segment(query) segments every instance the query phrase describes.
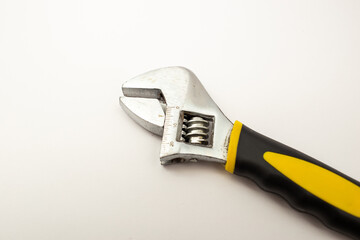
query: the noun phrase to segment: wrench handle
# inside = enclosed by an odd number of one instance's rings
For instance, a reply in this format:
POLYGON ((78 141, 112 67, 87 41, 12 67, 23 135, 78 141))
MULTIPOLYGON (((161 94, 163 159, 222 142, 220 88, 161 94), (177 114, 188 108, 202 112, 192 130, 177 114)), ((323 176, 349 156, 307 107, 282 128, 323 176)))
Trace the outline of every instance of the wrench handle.
POLYGON ((277 194, 283 198, 295 209, 312 215, 318 218, 327 227, 356 239, 360 239, 360 183, 353 179, 321 162, 287 146, 258 133, 254 131, 237 121, 236 120, 230 137, 227 162, 225 166, 226 170, 237 175, 246 177, 254 181, 263 190, 277 194))

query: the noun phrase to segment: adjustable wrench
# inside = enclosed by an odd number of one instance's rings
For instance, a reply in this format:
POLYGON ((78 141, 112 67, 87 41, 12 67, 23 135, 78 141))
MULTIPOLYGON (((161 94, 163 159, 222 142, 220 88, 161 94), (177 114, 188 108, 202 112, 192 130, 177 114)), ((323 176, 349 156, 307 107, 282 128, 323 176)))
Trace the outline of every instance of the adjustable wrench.
POLYGON ((223 164, 228 172, 251 179, 262 189, 280 195, 293 207, 298 210, 315 216, 327 227, 356 239, 360 239, 360 183, 357 181, 313 158, 256 132, 238 121, 230 122, 211 98, 195 75, 188 69, 181 67, 168 67, 151 71, 138 76, 124 83, 122 89, 124 96, 120 98, 120 104, 127 114, 147 130, 162 137, 160 153, 160 162, 164 165, 178 162, 207 161, 223 164))

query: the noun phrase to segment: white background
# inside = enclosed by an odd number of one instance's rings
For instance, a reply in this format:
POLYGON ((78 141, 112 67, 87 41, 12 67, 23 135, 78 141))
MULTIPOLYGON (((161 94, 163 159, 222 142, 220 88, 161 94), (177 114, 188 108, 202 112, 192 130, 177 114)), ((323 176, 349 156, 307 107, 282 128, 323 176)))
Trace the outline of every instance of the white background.
POLYGON ((227 173, 220 164, 180 164, 166 167, 160 166, 159 153, 161 139, 138 126, 117 105, 122 83, 132 77, 155 68, 177 65, 188 67, 195 73, 229 119, 241 121, 251 128, 300 150, 332 166, 354 178, 360 179, 360 2, 355 0, 303 1, 272 0, 240 1, 189 1, 101 0, 24 1, 0 0, 0 239, 77 239, 308 239, 347 239, 341 235, 325 228, 317 219, 293 210, 281 198, 262 191, 251 181, 227 173))

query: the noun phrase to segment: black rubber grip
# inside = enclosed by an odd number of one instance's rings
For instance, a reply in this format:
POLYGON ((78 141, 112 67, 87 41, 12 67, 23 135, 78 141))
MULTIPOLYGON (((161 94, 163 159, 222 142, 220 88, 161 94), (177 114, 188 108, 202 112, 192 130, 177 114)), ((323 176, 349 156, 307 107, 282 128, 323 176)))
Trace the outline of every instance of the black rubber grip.
MULTIPOLYGON (((318 166, 338 175, 356 185, 360 187, 359 182, 332 168, 298 151, 258 133, 243 125, 239 139, 236 156, 236 161, 234 170, 234 174, 246 177, 252 180, 261 188, 266 191, 278 194, 283 198, 294 208, 298 210, 312 215, 318 218, 323 224, 329 228, 353 238, 360 239, 360 218, 342 210, 323 200, 306 190, 279 171, 264 159, 264 153, 269 152, 278 153, 300 159, 318 166)), ((352 199, 352 201, 360 201, 360 199, 352 199)))

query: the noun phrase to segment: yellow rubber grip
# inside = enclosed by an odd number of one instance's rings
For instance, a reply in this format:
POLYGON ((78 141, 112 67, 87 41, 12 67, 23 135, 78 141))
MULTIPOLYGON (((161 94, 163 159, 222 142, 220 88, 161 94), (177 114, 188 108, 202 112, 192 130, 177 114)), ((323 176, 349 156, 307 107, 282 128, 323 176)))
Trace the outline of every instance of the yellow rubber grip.
POLYGON ((326 169, 309 162, 294 157, 272 152, 265 152, 263 158, 270 164, 280 172, 297 184, 309 192, 332 205, 356 217, 360 217, 360 187, 346 179, 326 169))
POLYGON ((225 165, 225 170, 231 173, 233 173, 235 168, 236 158, 237 149, 241 131, 242 127, 243 124, 241 122, 237 121, 235 121, 230 137, 228 150, 227 161, 225 165))

